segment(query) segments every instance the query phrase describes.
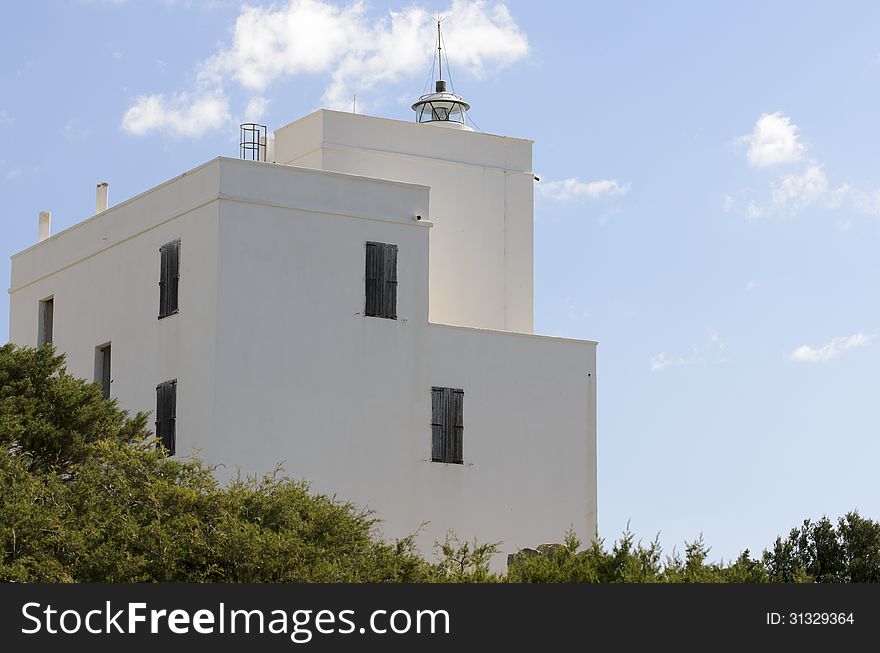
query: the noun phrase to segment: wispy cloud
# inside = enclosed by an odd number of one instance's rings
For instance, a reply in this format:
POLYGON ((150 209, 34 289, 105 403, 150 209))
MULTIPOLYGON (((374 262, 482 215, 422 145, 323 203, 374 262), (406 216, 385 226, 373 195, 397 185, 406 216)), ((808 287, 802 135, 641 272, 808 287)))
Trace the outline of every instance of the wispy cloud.
POLYGON ((6 111, 0 110, 0 127, 11 127, 13 124, 13 120, 6 111))
MULTIPOLYGON (((847 183, 832 187, 822 165, 816 163, 812 163, 800 172, 780 176, 770 184, 770 196, 764 201, 751 199, 745 209, 745 217, 750 220, 774 217, 792 217, 807 209, 812 208, 828 211, 843 209, 862 215, 880 215, 880 191, 865 191, 858 189, 847 183)), ((852 220, 848 218, 839 222, 841 229, 846 230, 852 227, 852 220)))
POLYGON ((795 349, 790 355, 790 360, 798 362, 808 362, 812 363, 828 361, 836 358, 846 351, 868 345, 873 340, 873 336, 867 336, 861 332, 847 337, 836 337, 821 346, 815 347, 803 345, 795 349))
POLYGON ((605 211, 599 215, 596 221, 598 225, 603 226, 607 224, 618 215, 624 212, 619 206, 614 206, 605 211))
POLYGON ((687 365, 694 361, 679 357, 669 357, 665 352, 661 352, 658 354, 651 357, 651 372, 661 371, 667 368, 672 367, 687 365))
MULTIPOLYGON (((168 125, 169 119, 200 114, 210 107, 208 124, 200 130, 188 129, 177 130, 180 135, 197 135, 228 120, 230 99, 227 79, 251 94, 266 94, 273 82, 301 75, 328 75, 321 102, 331 108, 348 108, 356 91, 359 107, 366 109, 379 97, 389 97, 388 87, 404 79, 421 79, 430 61, 434 32, 431 19, 434 10, 414 5, 376 17, 368 14, 368 5, 360 0, 344 5, 322 0, 290 0, 282 5, 243 6, 235 24, 231 46, 225 47, 197 65, 197 90, 167 97, 162 93, 138 97, 123 119, 123 128, 138 135, 168 125)), ((490 3, 484 0, 455 0, 443 11, 444 38, 455 73, 479 79, 488 69, 498 69, 522 59, 529 50, 528 40, 503 3, 490 3)))
POLYGON ((68 121, 60 132, 68 142, 80 142, 87 139, 90 135, 90 129, 82 125, 78 119, 74 118, 68 121))
POLYGON ((772 201, 774 209, 782 213, 793 215, 807 207, 828 199, 828 179, 820 165, 811 165, 803 173, 786 175, 772 186, 772 201))
POLYGON ((268 99, 262 96, 256 96, 251 98, 246 107, 244 113, 244 121, 255 122, 259 122, 265 114, 269 103, 268 99))
MULTIPOLYGON (((833 211, 844 208, 863 215, 880 215, 880 191, 864 191, 845 182, 837 186, 832 186, 821 162, 814 159, 804 162, 799 171, 779 174, 769 183, 769 194, 761 198, 751 198, 742 202, 743 213, 748 220, 773 217, 791 217, 809 208, 833 211)), ((785 163, 792 164, 802 160, 806 148, 800 139, 800 129, 787 117, 778 112, 771 114, 763 114, 756 123, 752 134, 738 138, 738 142, 750 143, 746 158, 752 166, 763 168, 785 163)), ((731 210, 737 203, 732 196, 726 195, 723 207, 725 211, 731 210)), ((852 221, 847 219, 838 223, 841 229, 851 229, 852 221)))
POLYGON ((850 189, 850 195, 854 206, 860 213, 871 215, 880 215, 880 190, 868 191, 862 191, 850 189))
POLYGON ((723 364, 728 362, 726 342, 718 332, 710 328, 708 332, 708 344, 704 341, 697 346, 693 347, 691 354, 687 357, 679 356, 669 356, 664 351, 651 357, 650 366, 652 372, 659 372, 671 367, 689 366, 696 363, 709 364, 723 364))
POLYGON ((751 134, 740 137, 737 141, 750 144, 747 154, 748 161, 751 165, 757 167, 764 167, 782 164, 794 163, 800 160, 805 150, 805 145, 801 143, 799 134, 800 130, 789 118, 780 112, 761 115, 755 124, 751 134))
POLYGON ((536 194, 540 197, 557 201, 568 201, 578 199, 595 199, 607 196, 618 196, 625 195, 629 190, 629 184, 622 185, 616 180, 600 180, 585 182, 575 178, 569 178, 562 180, 545 180, 538 183, 536 187, 536 194))
POLYGON ((154 130, 160 129, 176 136, 197 137, 212 129, 219 127, 228 121, 230 117, 227 97, 209 91, 195 96, 181 93, 168 98, 163 94, 140 96, 123 116, 122 126, 125 131, 135 135, 142 135, 154 130))

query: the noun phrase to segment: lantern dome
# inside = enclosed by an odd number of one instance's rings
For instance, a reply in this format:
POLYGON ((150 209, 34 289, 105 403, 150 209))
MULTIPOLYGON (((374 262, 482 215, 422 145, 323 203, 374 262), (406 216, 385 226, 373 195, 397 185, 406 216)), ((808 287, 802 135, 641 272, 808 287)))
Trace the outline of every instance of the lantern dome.
POLYGON ((446 81, 437 80, 434 93, 423 95, 412 105, 412 109, 416 112, 417 122, 462 130, 473 131, 467 124, 467 112, 471 107, 462 97, 446 90, 446 81))
MULTIPOLYGON (((447 83, 443 78, 444 44, 441 29, 441 17, 436 18, 437 28, 437 36, 435 60, 437 64, 435 88, 434 92, 420 96, 418 100, 411 107, 416 113, 416 121, 420 123, 468 131, 474 131, 467 123, 467 112, 471 107, 462 97, 447 89, 447 83)), ((448 59, 446 57, 446 72, 451 76, 448 59)), ((432 78, 434 71, 434 66, 432 61, 432 78)))

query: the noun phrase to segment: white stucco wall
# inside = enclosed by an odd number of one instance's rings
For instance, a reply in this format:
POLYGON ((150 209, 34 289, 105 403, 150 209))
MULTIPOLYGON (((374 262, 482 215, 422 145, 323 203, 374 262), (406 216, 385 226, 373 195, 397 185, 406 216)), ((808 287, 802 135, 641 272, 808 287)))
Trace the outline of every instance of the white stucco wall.
POLYGON ((585 541, 595 536, 597 523, 596 468, 596 343, 431 324, 429 331, 429 385, 464 388, 464 465, 424 464, 420 511, 433 519, 431 535, 442 535, 444 518, 461 533, 476 534, 483 541, 502 541, 502 551, 507 553, 546 542, 560 542, 570 527, 585 541))
POLYGON ((156 383, 177 377, 177 450, 182 457, 196 450, 223 475, 271 472, 280 462, 291 477, 309 479, 314 489, 376 509, 386 537, 403 537, 428 522, 417 542, 428 556, 449 528, 464 538, 504 542, 494 567, 503 568, 504 553, 560 538, 569 526, 588 538, 596 529, 595 343, 429 323, 429 260, 435 227, 428 187, 282 165, 218 159, 111 209, 13 257, 10 340, 22 344, 36 344, 38 300, 55 295, 55 343, 68 356, 70 372, 91 379, 96 345, 113 342, 113 394, 126 409, 154 411, 156 383), (430 463, 431 386, 447 385, 464 389, 464 466, 430 463), (398 245, 398 320, 364 317, 364 245, 370 239, 398 245), (157 321, 159 245, 181 238, 180 313, 157 321))
POLYGON ((217 445, 204 450, 209 461, 226 464, 228 473, 264 473, 280 462, 291 477, 308 479, 315 489, 376 509, 387 537, 403 537, 429 521, 417 540, 424 553, 432 555, 433 544, 452 528, 464 537, 503 542, 503 552, 560 538, 570 526, 589 538, 596 528, 595 461, 595 343, 428 324, 428 250, 435 228, 411 218, 416 213, 428 218, 427 189, 404 198, 390 185, 380 196, 396 200, 377 211, 364 210, 365 193, 344 176, 329 178, 320 173, 291 175, 283 166, 224 167, 224 199, 220 204, 219 251, 217 445), (465 389, 465 465, 430 463, 430 390, 433 384, 465 389), (398 320, 364 317, 364 247, 367 240, 398 244, 398 320), (303 209, 305 192, 318 198, 359 197, 355 206, 340 210, 331 198, 323 211, 317 203, 303 209), (243 200, 248 197, 262 197, 260 204, 243 200), (344 191, 332 187, 344 180, 344 191))
POLYGON ((178 403, 188 408, 178 413, 178 449, 192 450, 197 438, 214 431, 216 292, 219 163, 218 159, 59 233, 49 239, 13 256, 10 295, 10 341, 20 345, 36 346, 38 301, 54 295, 54 345, 67 356, 67 370, 76 377, 94 379, 95 346, 111 342, 111 393, 121 407, 132 412, 155 410, 157 383, 178 378, 178 403), (178 238, 182 240, 180 264, 180 314, 158 320, 159 246, 178 238))
POLYGON ((277 162, 417 183, 431 186, 431 214, 435 227, 432 233, 430 271, 431 284, 430 313, 434 322, 525 332, 533 332, 533 174, 531 170, 531 141, 474 132, 443 129, 428 125, 327 110, 321 110, 276 131, 275 157, 277 162))

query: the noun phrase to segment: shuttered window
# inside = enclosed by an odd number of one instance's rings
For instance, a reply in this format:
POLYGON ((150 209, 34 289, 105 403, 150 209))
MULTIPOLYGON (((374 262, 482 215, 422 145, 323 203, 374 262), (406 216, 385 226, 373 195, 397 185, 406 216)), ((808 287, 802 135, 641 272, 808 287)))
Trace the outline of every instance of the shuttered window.
POLYGON ((167 243, 160 248, 159 313, 159 319, 178 313, 178 297, 180 250, 180 240, 167 243))
POLYGON ((169 454, 174 455, 176 448, 176 379, 160 383, 156 388, 157 396, 156 419, 156 436, 160 441, 161 446, 168 450, 169 454))
POLYGON ((54 297, 39 301, 38 320, 38 336, 37 343, 39 347, 53 342, 54 303, 54 297))
POLYGON ((111 391, 111 342, 98 347, 97 346, 95 352, 95 381, 101 384, 102 391, 103 398, 109 398, 111 391))
POLYGON ((432 387, 432 461, 437 462, 459 464, 463 464, 463 399, 464 391, 460 389, 443 387, 432 387))
POLYGON ((397 245, 374 242, 366 242, 365 296, 365 316, 396 319, 397 275, 397 245))

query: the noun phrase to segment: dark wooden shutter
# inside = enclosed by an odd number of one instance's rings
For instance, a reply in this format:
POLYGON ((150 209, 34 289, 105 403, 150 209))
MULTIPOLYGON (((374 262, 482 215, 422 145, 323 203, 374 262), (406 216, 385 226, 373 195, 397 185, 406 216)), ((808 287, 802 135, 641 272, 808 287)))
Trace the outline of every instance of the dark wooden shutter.
POLYGON ((164 244, 160 249, 160 279, 159 284, 160 290, 159 315, 160 319, 178 312, 179 263, 180 257, 180 240, 164 244))
POLYGON ((383 269, 383 296, 382 317, 393 319, 397 319, 396 309, 397 287, 397 246, 392 244, 387 244, 384 246, 383 269))
POLYGON ((47 343, 53 343, 54 313, 54 298, 53 298, 46 301, 45 310, 45 321, 44 325, 45 341, 47 343))
POLYGON ((168 260, 167 245, 163 245, 159 250, 160 254, 160 268, 159 291, 159 312, 158 316, 160 319, 167 316, 168 276, 168 260))
POLYGON ((109 398, 111 391, 111 345, 109 344, 101 348, 100 352, 101 356, 101 376, 102 394, 104 398, 109 398))
POLYGON ((463 397, 464 391, 460 389, 440 387, 432 387, 432 462, 463 464, 463 397))
POLYGON ((367 242, 366 247, 365 290, 366 295, 365 304, 365 315, 370 316, 378 316, 380 308, 380 261, 381 243, 367 242))
POLYGON ((463 464, 463 397, 464 391, 460 389, 450 389, 450 410, 451 416, 449 434, 449 457, 448 462, 452 463, 463 464))
POLYGON ((170 244, 170 263, 169 286, 169 315, 178 312, 178 293, 180 273, 180 241, 176 241, 170 244))
POLYGON ((162 445, 172 456, 175 452, 176 446, 176 380, 170 380, 157 385, 156 436, 162 445))
POLYGON ((366 242, 365 284, 365 316, 396 319, 397 277, 397 245, 374 242, 366 242))
POLYGON ((445 413, 444 408, 444 388, 433 387, 432 392, 432 462, 444 462, 444 417, 445 413))
POLYGON ((38 345, 41 346, 53 342, 54 303, 54 297, 40 302, 39 309, 41 323, 38 328, 38 345))

